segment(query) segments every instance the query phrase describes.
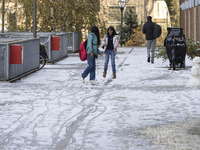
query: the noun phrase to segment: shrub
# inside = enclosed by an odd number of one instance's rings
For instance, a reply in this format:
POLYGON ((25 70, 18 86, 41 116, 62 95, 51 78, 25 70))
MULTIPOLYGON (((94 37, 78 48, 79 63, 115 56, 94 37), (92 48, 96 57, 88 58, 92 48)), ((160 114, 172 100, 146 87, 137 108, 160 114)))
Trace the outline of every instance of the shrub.
POLYGON ((142 32, 142 26, 140 26, 135 29, 133 29, 133 33, 129 38, 125 44, 127 46, 144 46, 146 41, 145 38, 145 36, 142 32))
POLYGON ((158 58, 163 58, 161 59, 165 62, 168 58, 166 51, 166 50, 165 46, 159 45, 158 45, 155 51, 155 56, 158 60, 158 58))
POLYGON ((200 46, 200 42, 199 41, 195 41, 191 38, 192 39, 188 39, 186 42, 187 48, 187 55, 190 59, 194 59, 193 58, 200 55, 200 51, 198 49, 200 46))
POLYGON ((155 53, 155 57, 158 58, 163 58, 161 59, 165 62, 168 58, 166 51, 166 49, 164 45, 164 41, 167 34, 167 30, 165 29, 164 28, 160 37, 156 39, 156 42, 158 46, 156 48, 155 53))

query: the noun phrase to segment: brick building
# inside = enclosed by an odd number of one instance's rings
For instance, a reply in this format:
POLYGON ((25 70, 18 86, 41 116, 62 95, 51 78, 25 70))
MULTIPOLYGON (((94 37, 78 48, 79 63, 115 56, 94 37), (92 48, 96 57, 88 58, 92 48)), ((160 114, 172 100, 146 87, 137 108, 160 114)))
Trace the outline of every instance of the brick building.
POLYGON ((200 27, 200 0, 180 0, 180 25, 184 30, 184 34, 185 34, 187 38, 191 38, 195 40, 196 41, 200 41, 200 33, 199 35, 200 27))

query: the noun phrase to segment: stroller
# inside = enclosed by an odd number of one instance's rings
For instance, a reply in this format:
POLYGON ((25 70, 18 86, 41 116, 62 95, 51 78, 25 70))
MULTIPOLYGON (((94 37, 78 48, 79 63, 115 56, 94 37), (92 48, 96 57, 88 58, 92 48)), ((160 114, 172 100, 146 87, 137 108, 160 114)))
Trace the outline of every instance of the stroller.
POLYGON ((170 70, 173 66, 173 70, 176 70, 176 68, 185 68, 185 64, 186 48, 187 48, 185 39, 185 35, 183 33, 183 28, 179 28, 169 27, 171 28, 167 28, 168 32, 168 33, 164 41, 164 45, 166 49, 167 54, 170 64, 170 70))

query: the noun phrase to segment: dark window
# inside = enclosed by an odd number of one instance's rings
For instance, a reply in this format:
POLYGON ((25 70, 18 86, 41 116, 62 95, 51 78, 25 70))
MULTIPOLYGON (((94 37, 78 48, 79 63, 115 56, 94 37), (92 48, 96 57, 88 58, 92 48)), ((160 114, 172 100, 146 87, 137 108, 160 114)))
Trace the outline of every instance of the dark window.
POLYGON ((120 8, 116 7, 110 7, 109 10, 109 21, 112 22, 117 22, 121 21, 121 13, 120 8))

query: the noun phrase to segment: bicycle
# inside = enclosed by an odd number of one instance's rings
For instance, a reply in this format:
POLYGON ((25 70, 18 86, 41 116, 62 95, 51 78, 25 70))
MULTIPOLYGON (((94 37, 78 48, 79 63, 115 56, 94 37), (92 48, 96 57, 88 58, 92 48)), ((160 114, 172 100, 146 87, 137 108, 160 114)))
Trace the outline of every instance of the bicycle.
POLYGON ((173 67, 173 70, 176 70, 176 42, 174 38, 173 40, 172 48, 171 55, 171 61, 170 68, 173 67))
POLYGON ((40 42, 40 64, 39 68, 42 69, 46 64, 46 63, 49 59, 47 53, 46 46, 51 39, 51 36, 49 36, 49 37, 44 43, 40 42))
POLYGON ((46 52, 46 46, 40 43, 40 64, 39 68, 41 69, 45 66, 47 61, 48 61, 48 56, 46 52))

